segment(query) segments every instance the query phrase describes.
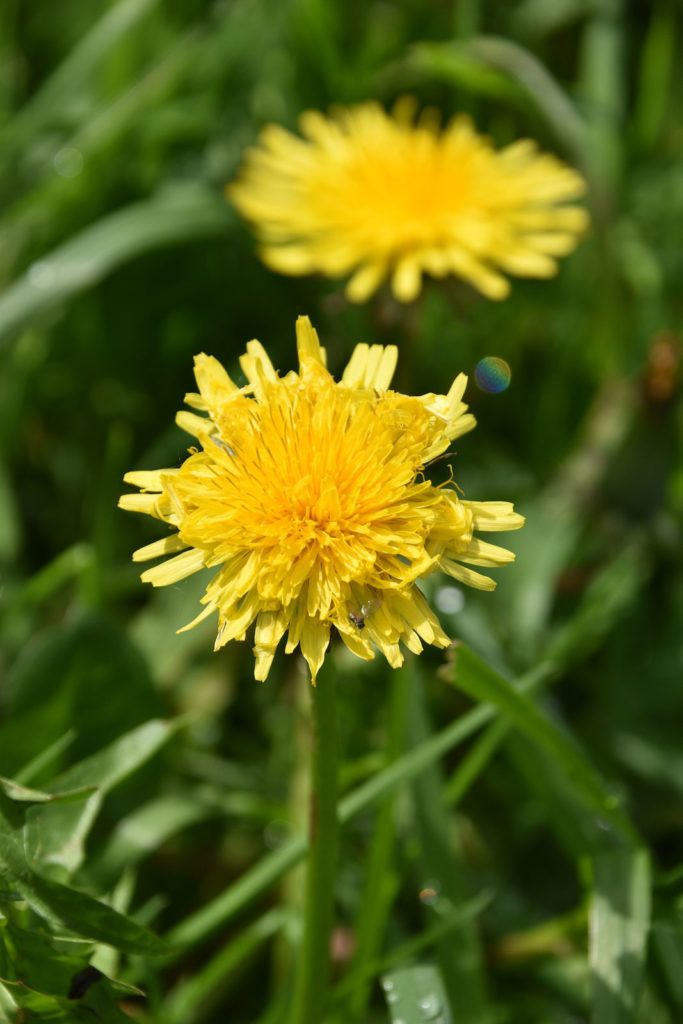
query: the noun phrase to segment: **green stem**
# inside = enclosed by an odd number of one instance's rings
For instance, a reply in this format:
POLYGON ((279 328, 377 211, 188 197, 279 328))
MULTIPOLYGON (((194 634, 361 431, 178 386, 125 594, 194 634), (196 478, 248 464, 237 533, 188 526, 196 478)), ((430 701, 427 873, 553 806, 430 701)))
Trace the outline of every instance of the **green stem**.
MULTIPOLYGON (((395 818, 395 793, 391 792, 381 804, 376 818, 367 861, 366 877, 360 909, 356 923, 357 948, 348 973, 362 974, 362 965, 376 960, 381 951, 387 920, 397 889, 397 879, 393 863, 396 837, 395 818)), ((391 692, 387 726, 386 761, 391 764, 400 756, 405 743, 406 715, 410 670, 404 667, 391 682, 391 692)), ((348 1007, 348 1020, 361 1021, 366 1019, 372 989, 373 975, 365 975, 351 991, 348 1007)))
POLYGON ((291 1015, 291 1024, 322 1024, 329 979, 329 944, 333 918, 333 905, 339 823, 336 810, 338 769, 338 747, 336 717, 336 682, 333 671, 327 671, 312 692, 314 731, 310 817, 310 842, 304 918, 304 931, 291 1015))
MULTIPOLYGON (((293 661, 290 682, 292 690, 292 707, 291 736, 294 755, 290 778, 287 817, 289 829, 292 835, 305 836, 307 831, 312 780, 310 771, 311 747, 313 740, 313 729, 310 692, 311 688, 310 673, 302 657, 293 661)), ((273 945, 273 976, 276 989, 281 991, 288 987, 291 999, 291 981, 299 937, 292 934, 292 929, 282 929, 273 945)), ((286 909, 290 921, 300 920, 303 916, 306 886, 306 864, 304 859, 285 875, 281 886, 280 905, 286 909)))

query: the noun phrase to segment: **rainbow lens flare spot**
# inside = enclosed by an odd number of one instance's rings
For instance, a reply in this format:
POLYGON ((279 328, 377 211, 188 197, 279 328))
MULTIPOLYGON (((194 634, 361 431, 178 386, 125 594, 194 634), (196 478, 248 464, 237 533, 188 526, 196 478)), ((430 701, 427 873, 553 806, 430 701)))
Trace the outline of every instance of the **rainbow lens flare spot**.
POLYGON ((489 356, 480 360, 475 369, 475 380, 480 389, 488 393, 496 394, 505 391, 509 386, 511 379, 511 370, 509 365, 503 358, 489 356))

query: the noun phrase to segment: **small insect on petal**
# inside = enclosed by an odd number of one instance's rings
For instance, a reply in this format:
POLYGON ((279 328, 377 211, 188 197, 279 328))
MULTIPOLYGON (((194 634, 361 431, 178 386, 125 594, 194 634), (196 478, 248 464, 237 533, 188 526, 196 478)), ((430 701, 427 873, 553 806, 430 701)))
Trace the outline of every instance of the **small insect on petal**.
POLYGON ((230 456, 235 457, 236 453, 227 442, 222 439, 212 435, 211 439, 213 443, 224 451, 230 456))

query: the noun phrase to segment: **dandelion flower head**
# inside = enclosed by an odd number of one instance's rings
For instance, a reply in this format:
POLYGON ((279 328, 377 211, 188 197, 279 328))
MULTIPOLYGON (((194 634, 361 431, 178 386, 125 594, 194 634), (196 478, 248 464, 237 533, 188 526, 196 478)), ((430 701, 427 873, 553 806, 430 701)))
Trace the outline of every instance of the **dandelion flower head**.
POLYGON ((494 582, 469 566, 499 566, 514 559, 511 552, 476 537, 475 531, 513 530, 524 523, 509 503, 463 501, 452 483, 435 487, 424 475, 425 466, 476 424, 462 400, 466 379, 461 373, 446 395, 405 396, 389 389, 397 358, 396 347, 357 345, 339 383, 327 372, 325 351, 307 317, 297 321, 299 371, 279 376, 259 341, 251 341, 240 361, 248 384, 239 388, 215 358, 202 354, 194 358, 198 393, 185 396, 192 411, 178 412, 177 423, 199 441, 179 468, 126 473, 125 480, 141 490, 120 498, 120 507, 161 518, 174 531, 134 553, 136 562, 171 555, 141 576, 156 587, 171 584, 205 567, 217 568, 202 600, 204 608, 188 628, 215 612, 218 616, 217 649, 232 640, 242 640, 254 624, 255 678, 266 679, 278 643, 287 632, 286 652, 300 646, 314 679, 323 661, 333 626, 352 653, 370 660, 378 648, 394 668, 402 663, 401 645, 420 653, 423 642, 441 647, 450 643, 416 582, 438 569, 471 586, 492 590, 494 582))
POLYGON ((264 128, 258 145, 248 150, 240 177, 226 190, 231 202, 256 230, 264 263, 278 272, 295 275, 319 271, 330 277, 351 276, 345 291, 350 301, 365 302, 388 277, 396 298, 407 303, 419 294, 423 273, 439 278, 455 273, 490 299, 505 299, 510 289, 506 274, 536 278, 552 277, 558 269, 557 258, 572 251, 588 220, 585 209, 568 204, 586 191, 582 176, 556 158, 539 152, 534 142, 524 139, 496 151, 488 138, 476 132, 467 116, 458 115, 441 131, 434 112, 427 111, 415 122, 415 101, 406 96, 396 104, 390 117, 375 101, 333 111, 330 118, 311 110, 300 115, 301 138, 272 123, 264 128))

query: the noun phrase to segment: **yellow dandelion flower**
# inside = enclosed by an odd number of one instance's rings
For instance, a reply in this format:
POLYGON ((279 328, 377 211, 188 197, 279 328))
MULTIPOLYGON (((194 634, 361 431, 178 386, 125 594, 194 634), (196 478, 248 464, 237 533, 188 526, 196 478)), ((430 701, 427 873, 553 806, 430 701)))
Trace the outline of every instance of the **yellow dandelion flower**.
POLYGON ((299 118, 303 139, 274 124, 263 129, 258 146, 248 150, 240 178, 227 189, 228 198, 257 231, 263 262, 278 272, 295 275, 320 271, 333 278, 352 274, 345 291, 350 301, 365 302, 389 276, 396 298, 407 303, 419 294, 423 273, 439 278, 455 273, 491 299, 504 299, 511 289, 504 273, 542 279, 556 274, 558 257, 570 253, 588 222, 586 210, 566 203, 581 196, 586 189, 581 175, 551 155, 540 153, 532 140, 520 140, 496 152, 488 138, 477 133, 466 116, 456 116, 441 133, 435 117, 427 111, 414 123, 415 102, 408 96, 396 104, 391 117, 374 101, 334 111, 330 118, 309 110, 299 118))
POLYGON ((494 582, 468 566, 498 566, 512 561, 513 553, 475 537, 474 531, 512 530, 524 524, 509 503, 462 501, 453 485, 434 486, 424 475, 425 466, 476 424, 462 399, 467 377, 459 375, 447 395, 405 396, 389 389, 397 358, 396 346, 357 345, 339 383, 327 372, 325 352, 307 316, 297 321, 299 372, 279 377, 260 342, 251 340, 240 362, 249 384, 240 389, 215 358, 201 354, 194 359, 198 393, 185 396, 192 411, 178 412, 177 423, 200 442, 179 468, 127 473, 124 479, 141 490, 120 498, 121 508, 147 513, 166 522, 175 531, 135 552, 133 560, 142 561, 165 555, 174 556, 143 573, 141 579, 156 586, 169 585, 205 567, 218 568, 202 599, 204 609, 188 628, 215 612, 219 615, 216 649, 234 639, 242 640, 255 623, 255 677, 266 679, 277 646, 286 631, 288 654, 299 645, 314 679, 323 661, 333 626, 352 653, 369 660, 378 648, 394 668, 402 664, 401 642, 412 652, 422 651, 422 641, 442 647, 450 642, 416 583, 438 568, 470 586, 492 590, 494 582))

